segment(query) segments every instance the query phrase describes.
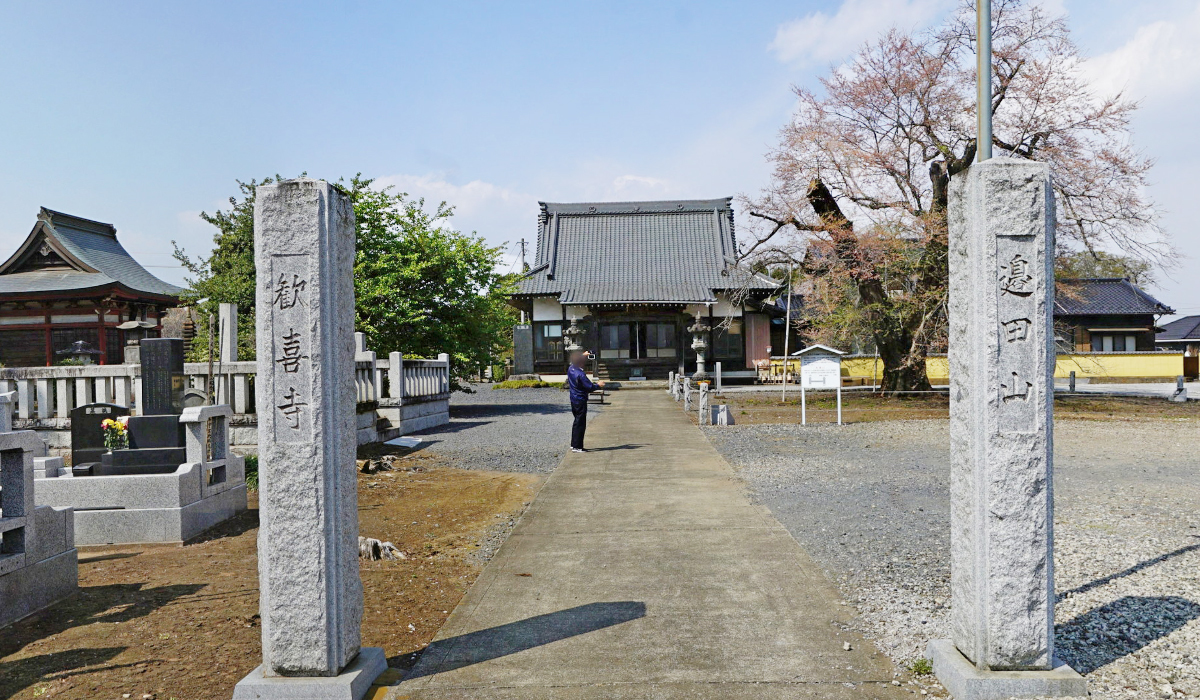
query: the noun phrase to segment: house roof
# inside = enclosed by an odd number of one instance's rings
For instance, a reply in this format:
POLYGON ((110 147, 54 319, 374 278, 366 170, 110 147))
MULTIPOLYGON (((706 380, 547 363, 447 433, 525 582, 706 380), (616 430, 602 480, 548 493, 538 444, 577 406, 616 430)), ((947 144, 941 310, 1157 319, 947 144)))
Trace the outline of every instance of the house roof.
POLYGON ((12 256, 0 266, 0 295, 63 292, 82 292, 116 286, 136 294, 170 298, 177 297, 183 290, 154 276, 135 261, 117 239, 116 229, 111 225, 41 208, 37 222, 27 238, 12 256))
POLYGON ((1171 314, 1173 310, 1126 279, 1120 278, 1082 278, 1078 279, 1061 279, 1056 282, 1055 316, 1083 316, 1137 314, 1171 314))
POLYGON ((1200 315, 1193 315, 1180 318, 1164 325, 1161 332, 1156 335, 1156 343, 1169 342, 1200 341, 1200 315))
POLYGON ((535 265, 520 281, 517 296, 556 296, 562 304, 647 303, 695 303, 716 302, 716 291, 746 288, 753 290, 776 290, 777 282, 738 266, 731 197, 723 199, 593 203, 541 203, 535 265))

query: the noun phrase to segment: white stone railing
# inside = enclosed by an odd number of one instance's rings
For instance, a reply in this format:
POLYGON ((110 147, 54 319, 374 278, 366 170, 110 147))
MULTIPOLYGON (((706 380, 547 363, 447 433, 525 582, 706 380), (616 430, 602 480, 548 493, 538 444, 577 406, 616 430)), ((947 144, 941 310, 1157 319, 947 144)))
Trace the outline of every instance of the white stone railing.
MULTIPOLYGON (((92 403, 110 403, 135 408, 140 405, 141 387, 140 365, 106 365, 0 368, 0 394, 16 390, 15 418, 43 420, 69 419, 71 410, 80 405, 92 403)), ((385 399, 392 403, 406 399, 421 401, 448 397, 450 383, 448 355, 442 354, 435 360, 402 358, 400 353, 392 353, 385 359, 377 358, 374 352, 363 350, 360 337, 355 359, 355 381, 358 401, 365 403, 385 399)), ((255 410, 254 393, 255 361, 214 362, 212 366, 216 403, 230 405, 235 415, 253 414, 255 410)), ((184 369, 188 386, 204 391, 208 384, 209 364, 204 363, 185 363, 184 369)))
MULTIPOLYGON (((69 366, 0 368, 0 393, 16 390, 15 416, 22 419, 69 419, 71 410, 78 406, 93 403, 109 403, 136 408, 142 391, 139 365, 91 365, 87 366, 69 366)), ((253 405, 252 389, 256 362, 214 363, 213 370, 218 402, 231 404, 235 413, 249 413, 253 405)), ((188 386, 203 390, 208 383, 208 363, 185 363, 185 375, 188 386)))

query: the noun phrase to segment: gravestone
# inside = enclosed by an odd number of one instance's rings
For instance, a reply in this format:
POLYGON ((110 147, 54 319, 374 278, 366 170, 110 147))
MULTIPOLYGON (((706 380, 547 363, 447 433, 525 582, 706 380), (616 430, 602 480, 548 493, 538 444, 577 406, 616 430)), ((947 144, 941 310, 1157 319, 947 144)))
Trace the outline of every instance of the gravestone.
POLYGON ((977 163, 951 182, 949 248, 950 289, 949 348, 951 391, 951 640, 931 641, 928 651, 939 679, 958 700, 1010 697, 1087 695, 1085 680, 1054 656, 1052 429, 1054 350, 1053 316, 1054 204, 1047 164, 1000 158, 977 163))
POLYGON ((359 573, 355 451, 354 308, 353 263, 355 252, 355 223, 350 199, 325 181, 296 179, 259 187, 255 204, 255 256, 259 282, 256 305, 257 377, 260 483, 259 577, 263 664, 236 685, 234 698, 361 698, 387 664, 381 648, 359 648, 364 595, 359 573))
POLYGON ((182 414, 185 386, 183 340, 174 338, 149 338, 140 340, 140 356, 142 391, 141 399, 142 405, 138 406, 138 413, 143 416, 172 414, 176 416, 182 414))
POLYGON ((73 468, 100 462, 103 454, 108 451, 104 444, 104 435, 100 424, 107 419, 114 419, 131 414, 127 407, 114 404, 97 403, 81 405, 71 410, 71 455, 73 468))

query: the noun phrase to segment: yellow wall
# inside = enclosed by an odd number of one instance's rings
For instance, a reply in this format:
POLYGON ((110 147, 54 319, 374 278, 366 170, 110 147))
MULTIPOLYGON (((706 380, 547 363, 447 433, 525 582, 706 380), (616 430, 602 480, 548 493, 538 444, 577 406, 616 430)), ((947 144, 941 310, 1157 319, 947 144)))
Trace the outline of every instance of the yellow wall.
MULTIPOLYGON (((1084 353, 1060 354, 1056 361, 1055 376, 1066 379, 1073 370, 1078 378, 1173 378, 1183 374, 1183 354, 1172 352, 1136 353, 1084 353)), ((881 361, 871 356, 857 355, 842 357, 841 370, 843 378, 869 379, 882 377, 883 366, 881 361)), ((948 358, 943 355, 927 357, 926 364, 929 381, 934 384, 947 384, 949 375, 948 358)), ((772 374, 779 377, 783 361, 779 359, 772 359, 772 374)), ((797 357, 788 361, 790 371, 796 376, 799 372, 799 361, 797 357)))

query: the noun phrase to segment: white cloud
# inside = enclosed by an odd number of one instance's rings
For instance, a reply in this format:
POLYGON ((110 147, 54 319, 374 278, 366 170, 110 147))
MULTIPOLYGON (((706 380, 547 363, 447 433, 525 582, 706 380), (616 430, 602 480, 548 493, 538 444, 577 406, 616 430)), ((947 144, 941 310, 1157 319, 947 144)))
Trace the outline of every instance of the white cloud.
POLYGON ((1121 91, 1133 99, 1150 98, 1171 98, 1195 95, 1200 85, 1200 43, 1195 38, 1200 35, 1200 2, 1189 12, 1174 19, 1155 22, 1139 27, 1130 40, 1115 50, 1088 60, 1084 65, 1085 74, 1100 93, 1107 96, 1121 91))
MULTIPOLYGON (((517 241, 523 237, 527 242, 535 239, 538 210, 537 197, 480 180, 475 180, 462 185, 451 183, 440 173, 422 175, 403 174, 380 177, 375 180, 375 186, 391 186, 414 197, 425 197, 427 208, 436 207, 438 202, 444 201, 455 208, 452 224, 454 228, 465 231, 476 231, 493 246, 507 242, 513 255, 519 251, 517 241)), ((505 258, 510 264, 512 258, 505 258)))
POLYGON ((659 178, 635 175, 622 175, 615 178, 612 182, 609 191, 618 198, 634 201, 638 200, 660 198, 669 195, 674 189, 669 181, 659 178))
POLYGON ((773 40, 768 47, 782 62, 799 65, 836 62, 851 54, 865 42, 876 37, 894 27, 906 30, 925 27, 941 17, 954 3, 950 0, 844 0, 835 13, 815 12, 780 25, 773 40))

